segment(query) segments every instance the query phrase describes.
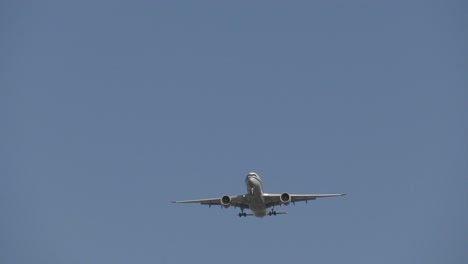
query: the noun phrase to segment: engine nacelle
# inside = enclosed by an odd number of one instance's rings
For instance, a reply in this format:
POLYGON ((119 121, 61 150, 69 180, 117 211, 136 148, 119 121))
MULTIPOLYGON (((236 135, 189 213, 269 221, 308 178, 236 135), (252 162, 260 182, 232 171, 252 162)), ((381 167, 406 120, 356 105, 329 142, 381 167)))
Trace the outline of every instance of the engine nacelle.
POLYGON ((291 198, 289 194, 287 193, 282 193, 280 196, 280 200, 283 205, 289 205, 290 201, 291 203, 291 198))
POLYGON ((226 208, 230 207, 231 203, 231 198, 228 196, 226 195, 222 197, 221 200, 221 205, 225 208, 226 208))

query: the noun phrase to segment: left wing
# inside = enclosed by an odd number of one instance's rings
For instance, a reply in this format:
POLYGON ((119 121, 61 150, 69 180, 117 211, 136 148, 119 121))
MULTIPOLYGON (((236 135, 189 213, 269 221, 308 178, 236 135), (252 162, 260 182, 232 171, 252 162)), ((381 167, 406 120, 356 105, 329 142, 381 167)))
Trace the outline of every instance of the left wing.
MULTIPOLYGON (((346 195, 346 193, 344 194, 289 194, 290 198, 290 202, 293 203, 297 202, 304 201, 314 200, 318 198, 331 197, 341 196, 346 195)), ((270 207, 280 205, 282 204, 281 199, 281 195, 283 194, 264 194, 264 196, 266 207, 270 207)))
MULTIPOLYGON (((221 205, 221 199, 225 198, 224 197, 220 197, 218 198, 201 199, 193 200, 171 201, 174 203, 198 203, 204 205, 209 205, 211 208, 211 205, 221 205)), ((249 209, 248 201, 247 200, 245 196, 246 195, 239 195, 235 196, 228 196, 230 200, 230 206, 232 206, 241 208, 245 209, 249 209)))

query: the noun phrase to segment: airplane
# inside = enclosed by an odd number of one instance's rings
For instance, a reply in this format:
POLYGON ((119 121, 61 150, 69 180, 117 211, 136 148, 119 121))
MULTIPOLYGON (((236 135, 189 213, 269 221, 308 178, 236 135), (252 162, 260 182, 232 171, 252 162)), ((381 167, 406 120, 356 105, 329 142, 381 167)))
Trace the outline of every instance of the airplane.
POLYGON ((172 201, 174 203, 197 203, 211 207, 213 205, 219 205, 225 208, 232 206, 241 208, 238 217, 247 216, 263 217, 267 215, 272 216, 272 215, 287 214, 287 212, 278 212, 274 210, 274 206, 288 205, 293 202, 294 206, 296 202, 314 200, 317 198, 342 196, 347 194, 346 193, 338 194, 290 194, 285 192, 280 194, 272 194, 264 193, 263 190, 262 182, 258 174, 254 172, 249 172, 245 179, 245 183, 247 189, 247 193, 242 195, 232 196, 225 195, 220 198, 216 198, 192 200, 172 201), (243 211, 246 209, 250 209, 253 213, 247 213, 243 211), (267 208, 271 207, 271 208, 267 213, 267 208))

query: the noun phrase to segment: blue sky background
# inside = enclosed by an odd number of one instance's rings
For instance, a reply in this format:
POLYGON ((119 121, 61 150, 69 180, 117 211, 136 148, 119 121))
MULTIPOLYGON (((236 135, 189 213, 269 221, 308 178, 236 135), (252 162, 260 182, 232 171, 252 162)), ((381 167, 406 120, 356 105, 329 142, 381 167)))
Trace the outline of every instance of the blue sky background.
POLYGON ((468 259, 468 143, 467 6, 465 1, 355 1, 1 1, 0 6, 0 254, 0 263, 267 263, 467 263, 468 259), (244 193, 244 176, 252 170, 260 174, 267 192, 313 193, 346 192, 350 195, 287 206, 288 216, 238 219, 236 210, 171 204, 169 200, 205 198, 244 193))

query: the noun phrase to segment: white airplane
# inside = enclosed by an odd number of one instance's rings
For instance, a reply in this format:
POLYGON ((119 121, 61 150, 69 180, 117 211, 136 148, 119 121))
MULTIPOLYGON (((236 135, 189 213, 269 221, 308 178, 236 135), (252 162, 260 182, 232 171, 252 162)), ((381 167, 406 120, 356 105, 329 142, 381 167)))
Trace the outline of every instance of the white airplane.
POLYGON ((295 202, 304 201, 315 200, 316 198, 329 197, 342 196, 347 194, 289 194, 285 192, 281 194, 269 194, 263 192, 262 182, 258 174, 251 172, 246 176, 245 181, 247 193, 242 195, 232 196, 225 195, 220 198, 201 199, 195 200, 171 201, 174 203, 199 203, 205 205, 219 205, 225 208, 232 206, 239 207, 241 211, 238 215, 240 217, 252 216, 263 217, 268 214, 268 215, 287 214, 287 212, 277 212, 274 210, 274 206, 280 205, 288 205, 291 203, 295 204, 295 202), (250 209, 253 213, 245 213, 243 209, 250 209), (267 208, 271 208, 271 209, 267 214, 267 208))

